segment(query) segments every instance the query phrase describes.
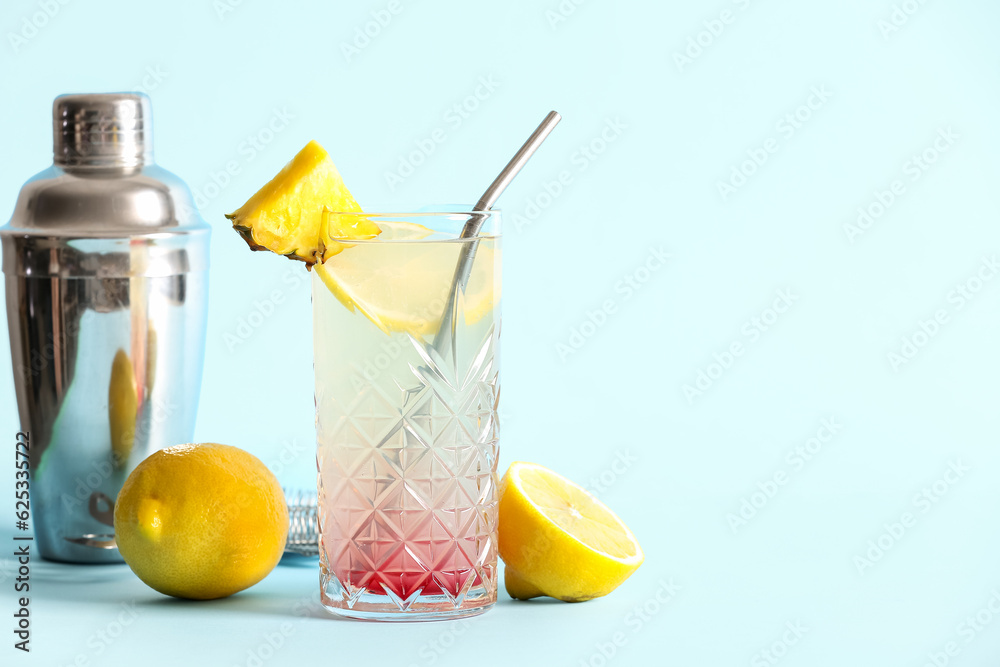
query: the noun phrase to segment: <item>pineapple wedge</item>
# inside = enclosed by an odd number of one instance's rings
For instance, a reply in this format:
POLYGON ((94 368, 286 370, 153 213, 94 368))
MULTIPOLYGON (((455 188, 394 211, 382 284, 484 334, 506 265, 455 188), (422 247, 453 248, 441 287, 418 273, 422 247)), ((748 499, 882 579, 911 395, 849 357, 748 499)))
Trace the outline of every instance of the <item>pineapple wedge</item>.
POLYGON ((346 187, 336 167, 325 149, 314 140, 308 143, 276 176, 257 192, 241 208, 225 216, 231 220, 234 228, 253 250, 268 250, 311 265, 339 252, 344 246, 331 239, 338 238, 368 239, 377 236, 380 230, 375 224, 364 218, 356 218, 352 229, 327 229, 324 224, 324 208, 339 212, 360 212, 361 208, 346 187))

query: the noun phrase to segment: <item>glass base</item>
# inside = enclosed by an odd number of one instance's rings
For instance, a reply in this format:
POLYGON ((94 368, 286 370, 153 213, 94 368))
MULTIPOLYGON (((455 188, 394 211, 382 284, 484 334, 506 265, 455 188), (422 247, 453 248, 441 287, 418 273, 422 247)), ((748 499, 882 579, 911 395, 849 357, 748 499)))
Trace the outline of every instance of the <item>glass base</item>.
POLYGON ((489 610, 496 603, 496 591, 489 592, 483 585, 469 590, 460 602, 448 595, 417 595, 405 601, 399 600, 395 596, 374 594, 370 592, 358 592, 353 596, 347 596, 335 577, 330 577, 325 587, 321 576, 320 602, 326 610, 338 616, 359 620, 380 621, 420 621, 453 620, 479 615, 489 610))
POLYGON ((386 622, 417 622, 455 620, 480 615, 489 610, 496 603, 492 602, 478 607, 455 609, 451 606, 437 610, 421 610, 411 609, 404 612, 392 605, 390 610, 385 604, 356 604, 352 609, 345 606, 334 606, 325 602, 323 606, 326 610, 334 615, 355 620, 386 622))

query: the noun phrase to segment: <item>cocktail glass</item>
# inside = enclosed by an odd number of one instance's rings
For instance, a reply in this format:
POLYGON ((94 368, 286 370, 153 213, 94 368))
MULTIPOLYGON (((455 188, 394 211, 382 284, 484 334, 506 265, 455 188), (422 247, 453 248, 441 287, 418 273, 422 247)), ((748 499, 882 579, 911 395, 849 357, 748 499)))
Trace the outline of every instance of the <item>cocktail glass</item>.
POLYGON ((331 229, 354 229, 360 217, 375 223, 383 232, 371 240, 339 239, 341 251, 315 268, 313 282, 314 355, 322 605, 337 615, 369 620, 418 620, 449 619, 483 613, 495 603, 497 592, 497 489, 500 299, 500 222, 497 210, 472 213, 327 213, 331 229), (451 296, 460 253, 472 243, 475 247, 474 262, 465 286, 451 296), (478 237, 460 238, 460 232, 472 215, 486 217, 478 237))

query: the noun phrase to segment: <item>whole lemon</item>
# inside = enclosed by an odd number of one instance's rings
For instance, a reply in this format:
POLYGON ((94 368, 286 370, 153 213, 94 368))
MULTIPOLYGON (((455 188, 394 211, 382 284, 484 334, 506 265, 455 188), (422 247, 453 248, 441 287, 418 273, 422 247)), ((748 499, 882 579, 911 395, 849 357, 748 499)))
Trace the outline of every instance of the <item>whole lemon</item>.
POLYGON ((122 557, 140 579, 155 590, 175 598, 212 599, 229 596, 260 581, 274 568, 284 551, 289 521, 285 498, 277 479, 258 458, 239 448, 213 443, 180 445, 155 452, 139 464, 128 477, 116 501, 114 520, 116 541, 122 557))

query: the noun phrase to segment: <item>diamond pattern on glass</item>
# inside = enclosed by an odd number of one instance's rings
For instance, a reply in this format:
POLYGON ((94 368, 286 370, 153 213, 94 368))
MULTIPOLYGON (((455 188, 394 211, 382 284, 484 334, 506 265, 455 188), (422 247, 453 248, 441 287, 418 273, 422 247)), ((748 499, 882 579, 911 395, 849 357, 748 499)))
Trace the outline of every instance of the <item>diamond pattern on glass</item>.
POLYGON ((335 434, 334 444, 344 461, 320 461, 323 595, 352 608, 364 593, 385 597, 401 611, 407 611, 423 596, 439 596, 458 609, 473 590, 492 595, 496 588, 497 436, 497 367, 495 361, 497 333, 492 326, 479 347, 459 356, 465 363, 451 363, 422 341, 410 339, 421 363, 410 363, 408 376, 368 378, 348 405, 318 405, 318 414, 338 414, 336 424, 323 424, 335 434))

